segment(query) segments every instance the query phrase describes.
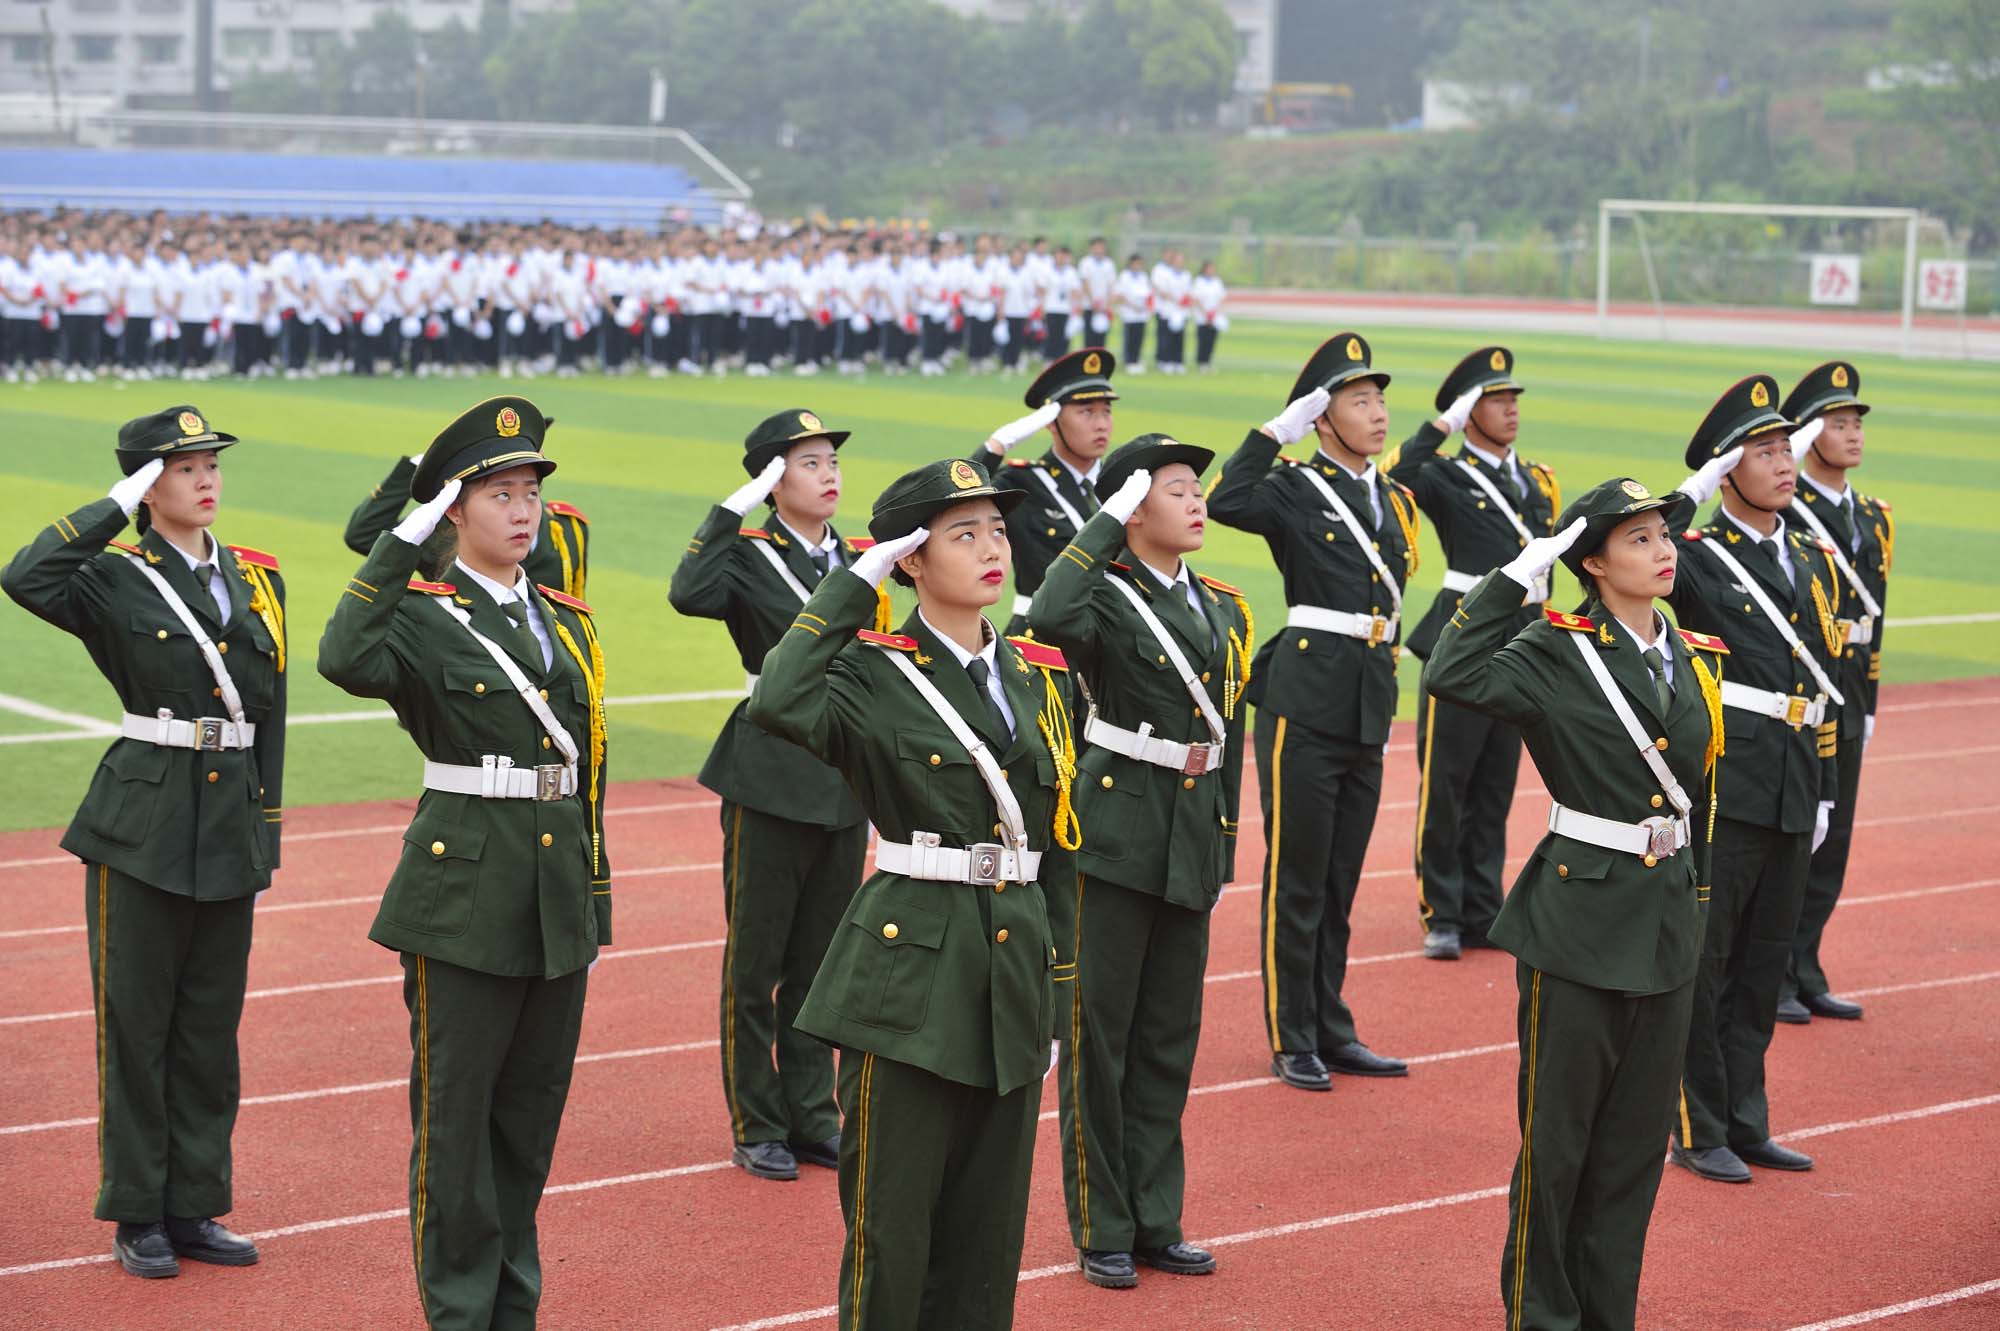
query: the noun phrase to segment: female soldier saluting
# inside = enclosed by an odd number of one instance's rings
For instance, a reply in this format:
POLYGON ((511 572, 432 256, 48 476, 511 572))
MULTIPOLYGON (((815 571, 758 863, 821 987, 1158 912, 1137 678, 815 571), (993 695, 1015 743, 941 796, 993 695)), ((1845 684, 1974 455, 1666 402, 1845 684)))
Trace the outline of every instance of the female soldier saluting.
POLYGON ((100 1180, 95 1215, 118 1223, 113 1252, 128 1272, 145 1278, 177 1275, 177 1256, 226 1266, 253 1264, 258 1250, 212 1220, 231 1209, 231 1136, 239 1096, 237 1029, 243 1004, 254 900, 277 867, 286 692, 283 584, 271 555, 219 544, 210 533, 223 491, 219 451, 236 443, 188 405, 126 422, 116 452, 126 476, 103 498, 53 522, 0 573, 7 595, 40 617, 81 639, 125 707, 121 737, 106 754, 61 846, 85 861, 85 906, 97 1024, 100 1180), (105 549, 136 509, 141 541, 105 549))
POLYGON ((533 1327, 542 1286, 535 1219, 568 1089, 585 999, 587 967, 610 937, 609 872, 602 841, 605 742, 602 660, 588 606, 556 590, 533 587, 520 568, 541 516, 538 481, 555 467, 541 455, 543 415, 526 399, 502 397, 470 409, 431 442, 412 482, 420 506, 382 537, 340 598, 320 645, 319 670, 350 694, 387 700, 424 755, 424 793, 369 937, 402 953, 412 1042, 410 1206, 414 1258, 423 1312, 436 1330, 533 1327), (435 583, 412 580, 424 541, 447 518, 457 530, 457 553, 435 583))

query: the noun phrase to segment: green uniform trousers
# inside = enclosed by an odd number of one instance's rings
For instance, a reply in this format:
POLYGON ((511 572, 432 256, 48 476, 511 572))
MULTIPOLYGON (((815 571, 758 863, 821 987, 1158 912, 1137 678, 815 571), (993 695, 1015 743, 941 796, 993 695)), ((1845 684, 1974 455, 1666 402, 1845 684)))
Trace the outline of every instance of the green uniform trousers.
POLYGON ((1664 1162, 1661 1142, 1672 1122, 1694 987, 1693 982, 1659 994, 1635 996, 1578 984, 1517 962, 1519 1048, 1518 1111, 1522 1141, 1510 1188, 1510 1224, 1502 1255, 1501 1284, 1509 1331, 1632 1331, 1645 1242, 1664 1162))
POLYGON ((1292 1053, 1328 1051, 1358 1039, 1352 1014, 1342 997, 1350 935, 1350 918, 1379 804, 1383 766, 1382 747, 1322 735, 1259 708, 1252 729, 1267 847, 1261 914, 1261 960, 1267 1031, 1274 1050, 1292 1053))
POLYGON ((736 1144, 782 1141, 798 1144, 822 1142, 839 1131, 832 1048, 793 1028, 829 944, 862 877, 867 844, 867 823, 832 829, 795 822, 725 800, 722 804, 724 906, 727 928, 720 997, 720 1038, 723 1084, 736 1144))
POLYGON ((1454 929, 1472 941, 1483 940, 1499 912, 1504 896, 1503 876, 1507 820, 1513 800, 1522 745, 1519 729, 1489 716, 1424 695, 1419 713, 1416 743, 1420 780, 1415 838, 1415 870, 1419 880, 1420 919, 1426 929, 1454 929))
POLYGON ((1005 1331, 1012 1327, 1042 1086, 1038 1080, 1006 1094, 946 1080, 911 1065, 844 1047, 839 1059, 839 1095, 843 1115, 838 1184, 847 1228, 838 1295, 838 1331, 1005 1331))
POLYGON ((84 898, 97 1034, 99 1185, 94 1215, 102 1220, 147 1224, 171 1217, 211 1218, 232 1210, 232 1135, 240 1094, 237 1034, 244 998, 255 896, 206 901, 169 893, 102 865, 86 864, 84 898))
POLYGON ((1712 888, 1691 1017, 1683 1082, 1682 1146, 1693 1150, 1756 1145, 1770 1138, 1764 1062, 1774 1029, 1775 1010, 1799 921, 1810 854, 1810 832, 1786 833, 1718 816, 1712 844, 1712 888))
POLYGON ((1080 886, 1077 981, 1070 985, 1068 1016, 1058 1020, 1061 1151, 1072 1241, 1081 1249, 1128 1251, 1180 1243, 1185 1170, 1181 1121, 1189 1090, 1200 1028, 1210 916, 1086 875, 1080 886))
POLYGON ((568 1092, 584 1007, 588 971, 580 970, 555 979, 494 976, 405 952, 404 999, 410 1014, 413 1061, 409 1088, 413 1133, 409 1180, 413 1252, 423 1312, 432 1331, 524 1331, 535 1326, 542 1285, 535 1218, 568 1092))
POLYGON ((1852 842, 1861 769, 1865 746, 1861 736, 1840 740, 1837 757, 1839 777, 1837 802, 1831 812, 1828 835, 1819 849, 1811 855, 1799 925, 1792 944, 1790 963, 1781 998, 1802 994, 1813 997, 1824 996, 1832 990, 1818 955, 1826 927, 1843 888, 1852 842))

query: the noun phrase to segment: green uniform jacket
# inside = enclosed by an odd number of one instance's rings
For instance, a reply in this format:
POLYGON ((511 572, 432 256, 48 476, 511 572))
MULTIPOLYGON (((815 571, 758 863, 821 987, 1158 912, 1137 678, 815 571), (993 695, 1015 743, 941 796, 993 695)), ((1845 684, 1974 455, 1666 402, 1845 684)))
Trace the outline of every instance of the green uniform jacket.
POLYGON ((1031 598, 1042 584, 1048 570, 1060 550, 1079 532, 1054 495, 1058 494, 1086 522, 1099 509, 1099 501, 1050 450, 1037 459, 995 457, 982 443, 967 456, 989 473, 996 488, 1021 490, 1028 496, 1007 517, 1017 594, 1031 598))
MULTIPOLYGON (((1876 618, 1871 642, 1847 644, 1842 651, 1839 674, 1832 676, 1848 702, 1840 710, 1839 737, 1851 740, 1862 736, 1865 718, 1875 713, 1879 689, 1880 659, 1887 605, 1887 581, 1893 557, 1894 523, 1888 504, 1854 490, 1859 530, 1858 545, 1842 507, 1829 500, 1801 475, 1792 508, 1806 506, 1825 527, 1884 614, 1876 618)), ((1841 617, 1856 621, 1867 613, 1865 605, 1836 570, 1829 577, 1841 583, 1841 617)), ((1803 519, 1787 514, 1787 523, 1805 530, 1803 519)))
POLYGON ((588 663, 594 632, 575 606, 538 593, 538 609, 550 631, 554 661, 545 669, 532 635, 522 634, 478 584, 409 584, 421 554, 418 547, 385 533, 341 595, 319 645, 321 675, 353 695, 386 700, 427 760, 478 767, 484 754, 508 757, 520 768, 561 761, 560 753, 541 744, 546 733, 487 652, 435 602, 442 596, 470 614, 473 627, 511 652, 580 749, 577 796, 559 801, 503 800, 424 789, 369 937, 382 945, 489 974, 554 978, 584 967, 611 938, 610 868, 601 843, 605 772, 599 763, 592 800, 591 683, 555 627, 560 624, 588 663))
MULTIPOLYGON (((1411 491, 1418 506, 1431 521, 1442 546, 1448 568, 1477 577, 1514 558, 1527 542, 1466 470, 1469 465, 1483 475, 1504 497, 1509 494, 1509 479, 1466 446, 1451 458, 1438 453, 1447 436, 1429 420, 1384 462, 1388 476, 1411 491)), ((1517 457, 1531 484, 1516 510, 1530 533, 1537 537, 1553 534, 1561 496, 1551 468, 1517 457)), ((1418 657, 1428 659, 1439 633, 1458 607, 1461 594, 1443 588, 1409 636, 1407 647, 1418 657)), ((1541 615, 1532 604, 1517 614, 1517 630, 1541 615)))
MULTIPOLYGON (((151 530, 133 547, 164 576, 216 643, 257 737, 252 749, 202 752, 121 737, 106 752, 60 845, 86 861, 109 867, 169 893, 207 901, 240 898, 265 889, 279 863, 287 689, 282 640, 271 628, 283 624, 284 585, 273 559, 218 544, 219 566, 230 596, 230 616, 217 625, 214 602, 177 551, 151 530), (260 563, 279 602, 271 619, 251 606, 258 594, 244 568, 251 559, 260 563)), ((59 519, 17 554, 0 576, 0 585, 12 599, 44 620, 80 638, 126 712, 149 717, 166 707, 178 719, 227 717, 213 676, 180 620, 122 550, 104 548, 128 522, 120 506, 106 497, 59 519)))
MULTIPOLYGON (((747 674, 754 676, 762 671, 764 658, 797 617, 803 603, 758 550, 758 543, 777 554, 803 587, 812 587, 817 576, 804 549, 774 525, 770 531, 741 527, 741 516, 719 505, 712 509, 686 548, 670 584, 669 602, 682 615, 721 620, 727 627, 747 674)), ((825 828, 850 827, 865 817, 837 772, 802 749, 758 727, 747 718, 747 699, 731 712, 700 773, 700 783, 727 800, 767 814, 825 828)), ((850 563, 867 542, 843 541, 843 559, 850 563)))
MULTIPOLYGON (((1673 811, 1573 643, 1580 633, 1601 656, 1642 727, 1664 742, 1666 763, 1692 802, 1692 844, 1651 868, 1640 857, 1547 832, 1532 852, 1489 934, 1492 941, 1532 967, 1580 984, 1630 994, 1666 993, 1694 979, 1703 943, 1713 785, 1702 769, 1712 732, 1710 715, 1687 642, 1676 632, 1663 635, 1673 657, 1673 701, 1661 718, 1649 671, 1632 636, 1594 600, 1585 617, 1551 614, 1518 631, 1513 628, 1525 587, 1496 569, 1471 590, 1441 635, 1424 677, 1434 695, 1520 727, 1526 745, 1554 801, 1587 814, 1632 824, 1673 811)), ((1721 654, 1702 648, 1703 664, 1719 679, 1721 654)))
POLYGON ((1237 696, 1248 655, 1250 626, 1237 590, 1200 578, 1207 632, 1194 634, 1179 587, 1170 592, 1127 555, 1128 564, 1110 562, 1124 551, 1124 529, 1113 515, 1099 513, 1051 565, 1030 613, 1039 640, 1057 644, 1088 686, 1102 720, 1134 732, 1147 723, 1155 735, 1177 742, 1208 743, 1212 736, 1165 650, 1128 600, 1106 581, 1115 577, 1134 589, 1161 620, 1202 680, 1225 725, 1223 766, 1196 778, 1082 742, 1075 805, 1088 834, 1075 859, 1083 873, 1188 909, 1208 910, 1233 874, 1247 705, 1237 696))
MULTIPOLYGON (((1839 612, 1838 583, 1827 581, 1828 560, 1815 538, 1787 523, 1786 539, 1795 575, 1790 585, 1718 509, 1709 526, 1684 533, 1673 593, 1668 598, 1682 627, 1723 638, 1730 648, 1729 677, 1749 687, 1811 698, 1820 690, 1804 663, 1796 659, 1753 599, 1705 546, 1721 541, 1764 589, 1804 645, 1838 686, 1840 681, 1823 636, 1812 588, 1817 586, 1833 614, 1839 612)), ((1825 722, 1826 744, 1810 725, 1794 729, 1784 721, 1725 706, 1726 756, 1720 765, 1720 809, 1730 818, 1792 835, 1813 830, 1818 801, 1836 799, 1838 785, 1832 717, 1825 722)))
MULTIPOLYGON (((545 500, 543 524, 533 548, 521 564, 531 581, 581 599, 586 597, 589 537, 589 520, 573 506, 545 500)), ((386 478, 353 510, 342 539, 355 554, 370 555, 377 537, 395 527, 409 498, 416 466, 406 457, 399 457, 386 478)), ((435 569, 448 546, 448 527, 442 527, 427 544, 419 567, 427 571, 435 569)))
MULTIPOLYGON (((1301 470, 1315 467, 1366 530, 1375 525, 1362 485, 1320 454, 1298 464, 1279 459, 1277 441, 1254 429, 1223 467, 1208 497, 1210 515, 1220 523, 1265 537, 1282 576, 1286 603, 1388 617, 1396 606, 1367 557, 1301 470)), ((1249 701, 1310 731, 1366 745, 1385 744, 1397 704, 1395 639, 1376 644, 1341 634, 1281 625, 1269 636, 1252 663, 1249 701)), ((1391 576, 1402 588, 1416 564, 1414 502, 1408 491, 1378 473, 1383 515, 1373 539, 1391 576)))
MULTIPOLYGON (((1041 884, 1002 884, 1003 889, 913 879, 876 870, 855 893, 795 1025, 816 1038, 916 1066, 948 1080, 1007 1093, 1044 1075, 1053 1031, 1056 946, 1041 884)), ((907 842, 917 830, 938 834, 946 847, 995 841, 995 803, 966 751, 878 646, 856 637, 875 614, 875 590, 849 571, 830 573, 768 658, 748 709, 753 722, 813 752, 842 772, 884 842, 907 842)), ((1062 689, 1011 640, 1000 645, 997 665, 1016 724, 1011 744, 987 734, 1024 816, 1031 850, 1049 851, 1057 799, 1056 761, 1037 724, 1038 714, 1061 705, 1062 689)), ((991 724, 971 678, 914 613, 894 642, 983 736, 991 724)))

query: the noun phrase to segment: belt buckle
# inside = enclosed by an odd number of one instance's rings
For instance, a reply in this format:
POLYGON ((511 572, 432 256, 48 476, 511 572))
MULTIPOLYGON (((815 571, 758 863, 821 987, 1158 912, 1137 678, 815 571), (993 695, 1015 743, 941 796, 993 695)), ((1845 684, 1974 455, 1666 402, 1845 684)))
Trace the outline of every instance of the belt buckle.
POLYGON ((1371 645, 1377 645, 1385 641, 1389 634, 1389 621, 1384 617, 1377 615, 1371 619, 1367 641, 1371 645))
POLYGON ((1670 859, 1675 851, 1675 826, 1672 820, 1654 817, 1643 824, 1648 827, 1649 839, 1647 857, 1649 861, 1670 859))
POLYGON ((1182 775, 1192 777, 1204 775, 1210 768, 1211 747, 1208 743, 1188 744, 1187 756, 1180 770, 1182 775))
POLYGON ((996 843, 978 843, 965 847, 968 859, 967 883, 978 886, 993 886, 1002 881, 1001 872, 1005 848, 996 843))
POLYGON ((562 789, 562 777, 566 767, 559 764, 535 766, 536 784, 534 798, 536 802, 554 802, 565 798, 562 789))
POLYGON ((1810 701, 1802 696, 1788 697, 1783 719, 1787 725, 1796 730, 1804 726, 1810 701))
POLYGON ((223 747, 225 721, 220 718, 211 718, 205 717, 196 719, 198 746, 200 751, 220 751, 223 747))

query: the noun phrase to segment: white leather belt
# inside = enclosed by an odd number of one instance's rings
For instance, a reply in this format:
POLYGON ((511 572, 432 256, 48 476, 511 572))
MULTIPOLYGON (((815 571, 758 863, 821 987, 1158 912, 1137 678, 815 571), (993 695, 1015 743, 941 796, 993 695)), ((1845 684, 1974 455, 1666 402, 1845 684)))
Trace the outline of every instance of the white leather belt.
POLYGON ((1032 595, 1016 594, 1012 604, 1012 615, 1020 617, 1028 616, 1032 606, 1032 595))
POLYGON ((257 723, 247 722, 238 723, 220 718, 173 719, 170 709, 161 709, 156 716, 148 717, 124 712, 121 721, 121 734, 125 737, 165 747, 205 751, 245 750, 254 746, 257 723))
MULTIPOLYGON (((1442 583, 1443 590, 1462 594, 1471 590, 1484 575, 1449 568, 1443 576, 1442 583)), ((1530 586, 1522 604, 1538 604, 1549 599, 1549 584, 1547 575, 1542 575, 1530 586)))
POLYGON ((565 764, 551 764, 529 767, 516 767, 511 759, 486 755, 479 766, 442 764, 426 760, 423 771, 423 784, 427 789, 491 799, 518 799, 552 802, 571 797, 577 792, 576 768, 565 764))
POLYGON ((1321 630, 1355 638, 1374 644, 1390 640, 1397 631, 1399 616, 1393 615, 1387 617, 1334 610, 1316 606, 1299 605, 1288 607, 1287 626, 1321 630))
POLYGON ((1136 760, 1172 770, 1187 776, 1201 776, 1222 766, 1222 744, 1213 742, 1191 744, 1168 740, 1151 733, 1151 723, 1143 723, 1137 732, 1113 725, 1093 715, 1087 721, 1084 734, 1086 742, 1136 760))
POLYGON ((1645 858, 1651 863, 1671 857, 1675 852, 1689 844, 1689 824, 1686 818, 1653 817, 1635 825, 1581 813, 1556 803, 1551 806, 1547 824, 1549 832, 1592 845, 1645 858))
POLYGON ((937 834, 916 832, 909 842, 878 842, 874 862, 878 870, 920 880, 990 886, 1005 882, 1026 883, 1036 879, 1042 857, 1041 852, 1012 850, 995 843, 981 843, 963 848, 943 847, 937 834))
POLYGON ((1809 699, 1803 696, 1753 688, 1736 682, 1725 680, 1720 685, 1721 698, 1724 705, 1782 721, 1794 729, 1817 724, 1824 720, 1827 700, 1824 694, 1809 699))
POLYGON ((1872 644, 1875 623, 1874 616, 1864 616, 1858 619, 1838 621, 1845 629, 1844 641, 1849 644, 1872 644))

